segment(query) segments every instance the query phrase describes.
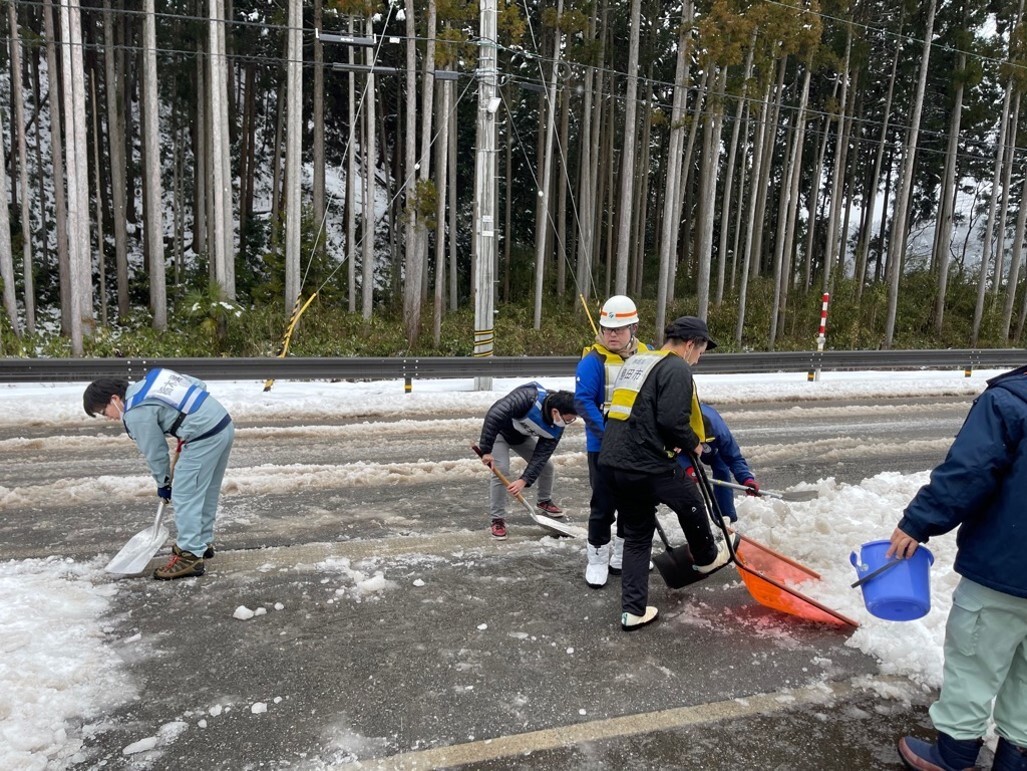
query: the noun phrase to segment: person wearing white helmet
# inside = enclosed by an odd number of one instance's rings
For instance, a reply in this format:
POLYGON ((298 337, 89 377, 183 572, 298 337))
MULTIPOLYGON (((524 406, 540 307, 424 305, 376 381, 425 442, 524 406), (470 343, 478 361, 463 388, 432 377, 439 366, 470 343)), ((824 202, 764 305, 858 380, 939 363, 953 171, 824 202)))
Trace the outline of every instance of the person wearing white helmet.
POLYGON ((586 444, 591 490, 585 579, 588 585, 597 588, 605 586, 609 573, 619 574, 621 568, 624 540, 618 537, 611 538, 616 509, 608 484, 599 470, 598 459, 616 377, 625 361, 637 352, 649 349, 636 338, 639 321, 636 304, 626 295, 614 295, 603 304, 599 320, 599 331, 593 344, 585 348, 576 370, 575 405, 586 426, 586 444))

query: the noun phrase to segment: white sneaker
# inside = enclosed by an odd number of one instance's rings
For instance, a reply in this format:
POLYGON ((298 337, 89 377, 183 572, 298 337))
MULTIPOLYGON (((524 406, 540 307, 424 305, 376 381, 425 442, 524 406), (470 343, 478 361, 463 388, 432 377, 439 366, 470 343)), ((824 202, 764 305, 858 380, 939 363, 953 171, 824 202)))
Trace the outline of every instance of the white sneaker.
POLYGON ((624 544, 624 539, 614 535, 611 541, 612 549, 609 564, 609 572, 614 575, 620 575, 622 568, 624 544))
POLYGON ((718 541, 717 553, 715 559, 707 565, 693 565, 694 569, 700 573, 707 574, 727 564, 731 557, 730 551, 726 541, 718 541))
POLYGON ((586 543, 587 561, 585 576, 586 583, 593 588, 599 588, 605 585, 608 579, 610 556, 612 548, 610 543, 597 547, 586 543))
POLYGON ((652 623, 658 618, 659 612, 657 608, 653 606, 647 606, 644 614, 640 616, 627 612, 623 612, 621 618, 621 623, 623 631, 633 631, 652 623))

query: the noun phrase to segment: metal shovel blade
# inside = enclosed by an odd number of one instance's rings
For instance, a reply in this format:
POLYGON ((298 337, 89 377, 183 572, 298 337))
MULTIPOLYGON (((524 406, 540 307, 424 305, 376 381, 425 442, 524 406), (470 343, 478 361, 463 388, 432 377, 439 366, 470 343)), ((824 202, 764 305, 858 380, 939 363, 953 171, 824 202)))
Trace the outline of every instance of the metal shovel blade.
POLYGON ((695 563, 687 544, 675 547, 669 547, 663 552, 652 556, 653 563, 668 587, 672 589, 678 589, 707 578, 709 574, 700 573, 694 569, 695 563))
POLYGON ((517 497, 528 513, 532 520, 542 527, 556 534, 563 536, 572 538, 576 537, 576 533, 569 524, 560 521, 540 513, 536 512, 534 507, 522 496, 517 497))
POLYGON ((781 493, 781 497, 784 501, 791 502, 805 502, 815 500, 819 495, 819 491, 815 490, 802 490, 800 491, 785 491, 781 493))
POLYGON ((683 544, 679 546, 671 546, 661 525, 657 520, 656 529, 665 548, 663 553, 653 555, 651 559, 667 586, 672 589, 679 589, 705 579, 732 562, 729 562, 705 574, 694 569, 695 561, 687 544, 683 544))
MULTIPOLYGON (((790 502, 806 502, 816 499, 820 492, 816 490, 786 491, 779 491, 761 488, 757 494, 757 497, 764 497, 775 498, 790 502)), ((716 479, 709 479, 713 485, 743 492, 751 493, 751 489, 743 485, 716 479)))
POLYGON ((165 502, 161 500, 153 525, 135 534, 111 560, 104 569, 110 573, 122 575, 132 575, 141 573, 169 537, 169 532, 166 526, 162 525, 165 502))

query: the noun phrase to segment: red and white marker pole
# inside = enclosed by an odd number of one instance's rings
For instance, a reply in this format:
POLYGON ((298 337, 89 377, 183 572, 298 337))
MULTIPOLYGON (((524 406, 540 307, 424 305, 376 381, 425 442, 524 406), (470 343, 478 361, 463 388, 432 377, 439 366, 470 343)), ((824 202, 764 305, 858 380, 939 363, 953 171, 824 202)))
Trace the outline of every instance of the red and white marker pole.
MULTIPOLYGON (((816 340, 817 344, 817 353, 822 354, 826 340, 826 326, 830 294, 825 292, 822 297, 822 306, 819 330, 816 340)), ((818 358, 817 366, 811 368, 808 373, 807 378, 808 382, 819 380, 820 370, 818 358)))

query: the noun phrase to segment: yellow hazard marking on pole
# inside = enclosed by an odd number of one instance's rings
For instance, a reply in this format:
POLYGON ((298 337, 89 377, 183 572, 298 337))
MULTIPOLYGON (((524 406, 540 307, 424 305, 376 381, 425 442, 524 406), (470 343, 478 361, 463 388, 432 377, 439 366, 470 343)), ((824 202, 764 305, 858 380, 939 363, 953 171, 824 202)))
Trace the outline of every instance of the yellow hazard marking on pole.
MULTIPOLYGON (((291 314, 289 323, 283 336, 277 358, 286 358, 291 341, 291 339, 299 319, 305 311, 317 296, 317 292, 314 292, 301 307, 300 305, 301 297, 297 297, 293 310, 291 314)), ((266 392, 270 391, 275 381, 275 378, 269 378, 265 381, 263 391, 266 392)))
POLYGON ((583 294, 584 293, 579 292, 579 297, 587 316, 593 331, 594 335, 598 336, 598 330, 583 294))

